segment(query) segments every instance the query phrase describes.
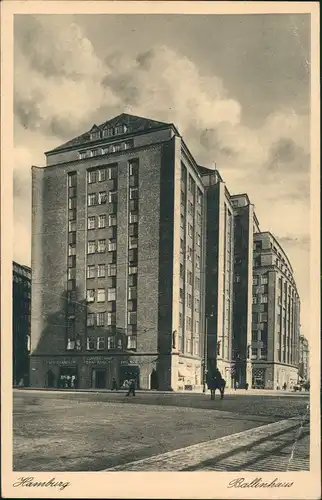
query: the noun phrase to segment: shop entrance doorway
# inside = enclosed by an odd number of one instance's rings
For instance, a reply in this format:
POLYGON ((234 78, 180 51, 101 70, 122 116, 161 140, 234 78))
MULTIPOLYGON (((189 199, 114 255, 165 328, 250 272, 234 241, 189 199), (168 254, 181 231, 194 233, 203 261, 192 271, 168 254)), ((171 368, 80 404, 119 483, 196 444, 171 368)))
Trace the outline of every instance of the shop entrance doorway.
POLYGON ((106 370, 104 369, 93 369, 92 372, 92 387, 97 389, 101 389, 106 388, 106 370))

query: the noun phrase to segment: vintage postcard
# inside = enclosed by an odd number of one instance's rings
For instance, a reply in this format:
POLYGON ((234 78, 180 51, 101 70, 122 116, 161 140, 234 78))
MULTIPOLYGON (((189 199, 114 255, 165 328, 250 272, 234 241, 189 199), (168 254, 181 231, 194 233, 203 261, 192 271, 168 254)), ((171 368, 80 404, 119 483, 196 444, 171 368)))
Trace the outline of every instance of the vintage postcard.
POLYGON ((320 427, 320 277, 319 3, 294 2, 3 1, 1 7, 1 295, 2 493, 5 498, 208 498, 317 499, 321 497, 320 427))

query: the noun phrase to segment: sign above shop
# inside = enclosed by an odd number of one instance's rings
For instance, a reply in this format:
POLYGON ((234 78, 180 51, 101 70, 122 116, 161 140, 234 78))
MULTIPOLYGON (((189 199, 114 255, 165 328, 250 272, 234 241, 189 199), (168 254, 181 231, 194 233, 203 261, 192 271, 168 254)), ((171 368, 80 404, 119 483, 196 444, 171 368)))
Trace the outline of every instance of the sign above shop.
POLYGON ((74 365, 76 364, 76 360, 74 359, 59 359, 55 360, 48 360, 47 363, 51 365, 69 365, 73 364, 74 365))

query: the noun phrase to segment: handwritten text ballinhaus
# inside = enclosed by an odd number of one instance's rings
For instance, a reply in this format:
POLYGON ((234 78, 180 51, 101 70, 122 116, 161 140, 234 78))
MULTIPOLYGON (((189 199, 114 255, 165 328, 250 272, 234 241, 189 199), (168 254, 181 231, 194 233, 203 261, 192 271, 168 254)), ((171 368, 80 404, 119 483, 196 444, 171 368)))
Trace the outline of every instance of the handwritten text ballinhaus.
POLYGON ((277 477, 271 481, 265 481, 261 478, 256 478, 250 481, 246 481, 244 477, 240 477, 242 478, 237 478, 229 482, 228 488, 287 488, 293 486, 293 482, 280 482, 277 477))
POLYGON ((49 487, 58 488, 59 490, 63 490, 71 484, 69 482, 55 481, 55 478, 51 478, 50 480, 46 481, 34 481, 35 477, 20 477, 14 484, 13 482, 13 487, 49 487))

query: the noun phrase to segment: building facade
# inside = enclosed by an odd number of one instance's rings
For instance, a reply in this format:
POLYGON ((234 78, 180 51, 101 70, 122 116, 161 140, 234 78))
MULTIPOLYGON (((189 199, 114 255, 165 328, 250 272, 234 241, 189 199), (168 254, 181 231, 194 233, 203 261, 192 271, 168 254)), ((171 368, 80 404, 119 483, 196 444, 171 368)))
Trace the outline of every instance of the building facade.
POLYGON ((23 384, 25 386, 29 384, 29 362, 30 340, 31 293, 31 270, 29 267, 13 262, 13 308, 12 312, 13 328, 13 385, 23 384))
POLYGON ((253 292, 251 353, 252 367, 252 386, 273 389, 282 388, 285 383, 287 388, 292 388, 297 382, 299 354, 300 306, 300 301, 293 274, 293 270, 288 258, 281 246, 270 232, 262 232, 254 234, 253 265, 253 292))
POLYGON ((232 353, 234 381, 236 387, 252 386, 252 368, 251 363, 250 350, 252 339, 252 299, 253 269, 253 254, 254 234, 259 232, 259 223, 255 213, 253 204, 251 204, 247 194, 239 194, 231 196, 231 201, 234 213, 234 279, 232 345, 232 353))
POLYGON ((299 338, 299 372, 298 370, 299 377, 301 381, 308 382, 310 379, 309 353, 309 345, 308 341, 305 336, 301 334, 299 338))
POLYGON ((32 257, 33 279, 31 359, 31 384, 37 387, 67 385, 72 377, 77 387, 110 387, 113 376, 121 384, 130 377, 136 377, 138 387, 179 390, 185 387, 200 388, 203 376, 205 259, 204 250, 204 232, 205 190, 199 168, 173 125, 123 114, 45 154, 46 166, 32 168, 32 257))
POLYGON ((205 270, 206 298, 205 303, 207 342, 206 348, 207 354, 207 371, 212 373, 217 366, 226 381, 227 387, 232 387, 232 322, 233 300, 233 275, 234 253, 234 236, 233 209, 229 192, 218 171, 201 168, 203 182, 206 189, 206 212, 205 216, 206 232, 206 261, 205 270))

